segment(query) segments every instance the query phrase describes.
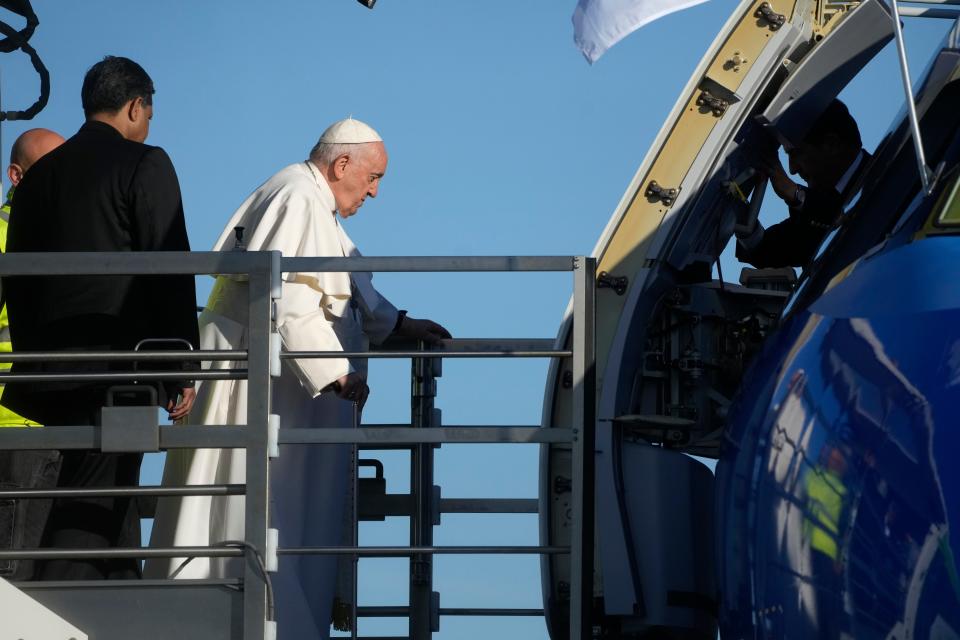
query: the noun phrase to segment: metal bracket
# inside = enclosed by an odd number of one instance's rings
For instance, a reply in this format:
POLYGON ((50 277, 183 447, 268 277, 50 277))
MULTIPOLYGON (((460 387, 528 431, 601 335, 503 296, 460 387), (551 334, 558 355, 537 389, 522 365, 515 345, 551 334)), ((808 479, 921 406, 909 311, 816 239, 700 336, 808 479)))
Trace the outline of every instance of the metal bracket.
POLYGON ((100 450, 105 453, 128 452, 159 452, 159 426, 157 420, 157 406, 106 406, 101 409, 101 435, 100 450))
POLYGON ((266 551, 264 555, 264 567, 267 572, 274 573, 278 571, 278 565, 279 532, 277 528, 267 528, 267 535, 266 551))
POLYGON ((675 188, 666 188, 661 186, 653 179, 648 185, 645 194, 646 197, 660 200, 665 206, 671 206, 675 201, 679 193, 679 190, 675 188))
POLYGON ((159 452, 159 426, 157 418, 157 390, 151 385, 116 385, 107 390, 106 405, 100 409, 100 421, 101 429, 100 448, 102 452, 159 452), (133 406, 115 406, 116 402, 131 402, 133 406))
POLYGON ((597 287, 599 289, 609 288, 614 290, 617 295, 622 295, 626 292, 628 284, 628 278, 624 276, 619 277, 611 275, 604 271, 603 271, 598 274, 597 287))
POLYGON ((441 507, 442 492, 440 485, 433 485, 432 490, 432 506, 431 510, 433 515, 433 526, 440 526, 442 514, 441 507))
POLYGON ((714 116, 719 117, 723 115, 729 106, 729 102, 712 94, 708 90, 703 90, 695 103, 700 107, 704 107, 712 112, 714 116))
POLYGON ((269 336, 270 366, 270 375, 274 378, 279 378, 282 373, 282 368, 280 356, 282 349, 282 341, 279 333, 273 332, 269 336))
POLYGON ((436 591, 432 591, 431 594, 430 608, 431 624, 431 631, 435 633, 440 631, 440 593, 436 591))
POLYGON ((269 459, 274 459, 279 457, 279 435, 281 420, 279 414, 268 414, 268 437, 267 450, 269 459))
POLYGON ((769 2, 763 2, 758 8, 755 14, 755 16, 764 20, 769 24, 769 28, 774 31, 778 30, 784 25, 786 20, 785 15, 777 13, 769 2))
POLYGON ((362 477, 358 479, 359 507, 358 519, 365 521, 384 521, 387 514, 383 512, 383 504, 386 499, 386 483, 383 465, 378 459, 360 459, 357 467, 372 467, 375 471, 375 477, 362 477))

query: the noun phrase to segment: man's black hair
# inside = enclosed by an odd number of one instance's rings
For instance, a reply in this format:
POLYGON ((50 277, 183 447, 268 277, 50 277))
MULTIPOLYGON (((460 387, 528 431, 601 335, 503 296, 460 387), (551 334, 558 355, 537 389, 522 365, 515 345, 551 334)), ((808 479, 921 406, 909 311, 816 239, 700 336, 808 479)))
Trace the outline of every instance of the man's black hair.
POLYGON ((85 75, 81 92, 83 110, 87 117, 97 113, 116 113, 126 102, 141 97, 145 105, 152 105, 152 96, 155 92, 152 80, 141 66, 128 58, 116 56, 106 56, 103 60, 92 66, 85 75))
POLYGON ((811 144, 819 144, 823 142, 830 136, 836 136, 844 144, 858 149, 862 147, 862 141, 857 124, 844 103, 838 99, 834 99, 817 119, 805 137, 805 141, 811 144))

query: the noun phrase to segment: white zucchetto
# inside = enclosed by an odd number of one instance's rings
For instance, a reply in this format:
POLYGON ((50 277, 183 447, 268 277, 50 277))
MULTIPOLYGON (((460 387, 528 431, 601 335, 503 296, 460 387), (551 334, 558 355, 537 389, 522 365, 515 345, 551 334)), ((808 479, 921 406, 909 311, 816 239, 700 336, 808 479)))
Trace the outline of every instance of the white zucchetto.
POLYGON ((319 140, 320 143, 335 144, 358 144, 376 142, 382 142, 382 139, 376 131, 368 125, 351 117, 337 122, 333 124, 324 131, 319 140))

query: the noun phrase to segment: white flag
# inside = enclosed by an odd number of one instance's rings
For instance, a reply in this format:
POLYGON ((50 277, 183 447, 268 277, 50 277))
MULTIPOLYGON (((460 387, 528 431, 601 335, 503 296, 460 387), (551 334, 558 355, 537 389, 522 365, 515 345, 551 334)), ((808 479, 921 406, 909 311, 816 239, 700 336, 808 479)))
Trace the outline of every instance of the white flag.
POLYGON ((579 0, 572 19, 574 26, 574 39, 577 46, 592 65, 605 51, 629 34, 650 22, 670 13, 702 3, 707 0, 579 0))

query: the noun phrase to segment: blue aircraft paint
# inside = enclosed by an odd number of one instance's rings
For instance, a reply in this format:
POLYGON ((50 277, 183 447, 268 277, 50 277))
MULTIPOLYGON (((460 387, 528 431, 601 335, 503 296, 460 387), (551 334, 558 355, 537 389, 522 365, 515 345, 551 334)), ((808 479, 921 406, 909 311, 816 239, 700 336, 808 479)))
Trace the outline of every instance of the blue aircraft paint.
POLYGON ((960 633, 960 582, 957 562, 960 551, 960 354, 960 291, 955 278, 960 250, 960 236, 928 238, 879 250, 809 308, 788 318, 755 363, 732 409, 728 444, 717 467, 720 574, 724 603, 721 626, 723 638, 952 638, 960 633))

